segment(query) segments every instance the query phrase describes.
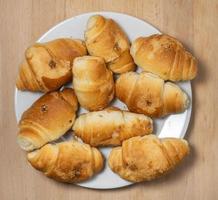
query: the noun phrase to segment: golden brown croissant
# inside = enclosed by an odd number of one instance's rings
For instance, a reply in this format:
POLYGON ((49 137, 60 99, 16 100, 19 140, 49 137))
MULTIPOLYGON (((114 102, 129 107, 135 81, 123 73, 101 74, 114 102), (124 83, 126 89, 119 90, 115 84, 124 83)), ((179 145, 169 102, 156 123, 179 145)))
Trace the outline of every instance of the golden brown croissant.
POLYGON ((190 80, 196 77, 197 71, 197 64, 196 60, 183 46, 179 41, 172 37, 167 35, 154 35, 147 37, 140 37, 133 42, 130 50, 136 64, 143 68, 145 71, 154 73, 154 74, 158 75, 165 80, 178 81, 183 80, 190 80))
POLYGON ((114 145, 112 146, 120 145, 126 139, 136 136, 140 136, 152 133, 153 127, 152 120, 146 116, 141 114, 137 114, 126 111, 117 110, 109 109, 104 110, 95 112, 88 112, 90 113, 80 115, 76 120, 73 127, 76 136, 80 137, 84 142, 89 144, 92 146, 105 146, 114 145))
POLYGON ((45 175, 58 181, 70 183, 83 181, 89 179, 95 174, 99 172, 103 167, 103 158, 100 152, 95 148, 91 148, 89 145, 80 143, 72 140, 73 141, 68 141, 55 144, 47 144, 40 149, 27 154, 27 158, 31 165, 38 170, 43 172, 45 175))
POLYGON ((72 67, 72 63, 75 57, 82 56, 87 54, 86 48, 83 42, 79 40, 76 40, 64 38, 62 39, 58 39, 45 43, 40 44, 38 43, 33 45, 26 50, 25 55, 25 61, 21 64, 18 77, 17 78, 16 85, 19 90, 23 90, 38 91, 46 92, 55 90, 59 88, 66 83, 72 80, 72 75, 71 71, 72 67))
POLYGON ((129 72, 121 75, 118 79, 116 83, 116 96, 127 105, 129 110, 133 112, 140 113, 153 117, 161 117, 173 113, 178 113, 183 111, 188 108, 189 104, 189 99, 186 93, 181 90, 177 85, 170 82, 164 82, 164 80, 153 74, 143 72, 139 74, 134 72, 129 72))
POLYGON ((109 156, 109 165, 112 170, 120 176, 125 179, 133 182, 148 181, 160 177, 164 175, 173 169, 176 165, 180 163, 185 156, 189 153, 189 148, 188 144, 186 140, 173 138, 159 139, 154 135, 149 135, 141 137, 134 137, 123 142, 122 147, 117 147, 112 150, 109 156))
POLYGON ((47 93, 37 100, 28 110, 24 112, 19 123, 19 132, 17 138, 19 144, 21 148, 27 151, 32 151, 30 150, 36 149, 42 146, 48 142, 57 139, 68 131, 72 126, 74 122, 76 114, 77 106, 77 100, 75 94, 73 90, 68 88, 60 92, 53 92, 47 93))
POLYGON ((114 85, 113 76, 111 71, 106 68, 103 58, 91 56, 82 56, 84 57, 79 57, 74 60, 73 69, 73 86, 79 102, 81 106, 87 109, 92 111, 96 110, 100 110, 106 107, 110 102, 113 98, 114 94, 114 85))
POLYGON ((129 41, 127 37, 120 27, 115 21, 111 19, 107 19, 99 15, 95 15, 90 18, 87 25, 87 29, 85 33, 85 39, 86 45, 90 55, 103 57, 111 70, 116 73, 123 73, 128 71, 132 71, 136 68, 133 60, 130 54, 130 46, 129 41))

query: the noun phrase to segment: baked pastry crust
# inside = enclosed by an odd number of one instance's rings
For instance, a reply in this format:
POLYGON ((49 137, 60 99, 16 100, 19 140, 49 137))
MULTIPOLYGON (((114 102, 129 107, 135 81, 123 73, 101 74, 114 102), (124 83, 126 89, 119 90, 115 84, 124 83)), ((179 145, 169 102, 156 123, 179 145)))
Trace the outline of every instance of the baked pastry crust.
POLYGON ((66 141, 61 143, 53 144, 47 144, 40 149, 27 154, 27 158, 31 165, 38 170, 43 172, 45 175, 58 181, 70 183, 78 182, 86 180, 90 178, 101 171, 103 167, 103 163, 104 161, 102 156, 100 152, 95 148, 91 148, 89 145, 80 143, 75 141, 66 141))
POLYGON ((17 138, 18 143, 23 150, 30 151, 39 148, 45 144, 49 142, 57 139, 61 136, 65 134, 72 126, 74 122, 76 115, 76 111, 78 107, 77 103, 77 99, 75 95, 74 90, 69 88, 67 88, 62 91, 58 92, 53 92, 47 93, 40 98, 28 109, 24 112, 19 123, 19 130, 17 138))
POLYGON ((183 159, 189 152, 189 147, 187 141, 183 139, 169 138, 159 139, 154 135, 145 135, 147 136, 139 137, 141 136, 131 138, 123 142, 122 147, 113 148, 109 156, 109 167, 116 173, 123 178, 129 181, 135 182, 148 181, 158 178, 164 175, 174 169, 183 159))
POLYGON ((189 99, 186 93, 177 85, 170 82, 164 82, 164 80, 153 74, 149 73, 143 72, 139 74, 135 72, 129 72, 121 75, 117 80, 115 85, 116 91, 116 97, 126 104, 128 108, 131 112, 141 113, 151 117, 162 117, 169 114, 182 112, 189 107, 189 99))
POLYGON ((142 114, 138 114, 113 108, 108 108, 101 111, 94 112, 90 112, 85 114, 80 115, 76 120, 73 127, 74 132, 76 136, 81 138, 84 142, 89 144, 92 146, 114 146, 121 145, 123 141, 129 138, 136 136, 142 136, 146 134, 151 134, 153 130, 153 124, 151 118, 148 117, 142 114))
POLYGON ((79 102, 81 106, 88 110, 92 111, 101 110, 105 108, 110 103, 114 96, 114 82, 112 73, 106 66, 103 58, 99 57, 91 56, 82 56, 84 57, 79 57, 74 60, 73 69, 73 86, 79 102))
POLYGON ((87 28, 85 32, 85 40, 88 51, 90 55, 103 57, 109 69, 116 73, 123 73, 129 71, 133 71, 135 68, 135 64, 130 54, 130 44, 128 39, 126 35, 118 24, 114 20, 105 18, 100 15, 95 15, 90 17, 88 21, 87 28))
POLYGON ((133 41, 130 52, 134 59, 135 63, 139 66, 145 71, 150 72, 159 76, 165 80, 177 81, 181 81, 190 80, 196 77, 197 73, 197 62, 194 56, 189 53, 180 42, 176 39, 168 35, 160 34, 156 34, 148 37, 140 37, 133 41))
POLYGON ((35 92, 38 91, 44 92, 53 91, 58 89, 65 84, 72 80, 72 74, 71 72, 72 68, 72 64, 75 57, 86 55, 87 51, 84 43, 80 40, 76 40, 65 38, 60 39, 56 39, 46 43, 37 43, 28 48, 25 53, 25 58, 23 62, 20 66, 19 73, 16 81, 16 85, 19 90, 27 90, 35 92))

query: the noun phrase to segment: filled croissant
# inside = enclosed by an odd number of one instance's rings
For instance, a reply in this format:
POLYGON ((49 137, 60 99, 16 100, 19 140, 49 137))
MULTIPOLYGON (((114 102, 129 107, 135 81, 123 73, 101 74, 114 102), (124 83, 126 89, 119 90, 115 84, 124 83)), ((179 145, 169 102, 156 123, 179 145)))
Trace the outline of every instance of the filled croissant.
POLYGON ((197 64, 196 60, 183 46, 179 41, 172 37, 167 35, 160 35, 156 34, 148 37, 140 37, 135 40, 132 44, 131 49, 131 54, 133 57, 136 64, 143 68, 146 72, 151 72, 159 76, 165 80, 178 81, 182 81, 194 79, 197 73, 197 64))
POLYGON ((74 132, 76 136, 81 138, 84 142, 89 144, 92 146, 107 146, 111 145, 114 146, 121 145, 122 141, 135 136, 140 136, 152 133, 153 127, 152 120, 148 117, 144 115, 140 114, 131 113, 131 112, 112 109, 106 109, 101 111, 93 112, 88 112, 90 113, 80 115, 76 120, 73 127, 74 132))
POLYGON ((90 55, 103 57, 105 60, 108 66, 113 72, 118 73, 123 73, 128 71, 132 71, 136 68, 133 60, 130 54, 130 46, 129 41, 127 37, 120 27, 115 21, 111 19, 107 19, 99 15, 95 15, 88 20, 87 29, 85 32, 85 40, 88 51, 90 55))
POLYGON ((189 147, 187 141, 182 139, 168 138, 159 140, 155 135, 148 135, 141 137, 134 137, 123 142, 122 147, 117 147, 112 150, 109 156, 109 165, 112 170, 120 176, 125 179, 132 182, 149 181, 155 179, 164 175, 173 169, 178 165, 189 152, 189 147))
POLYGON ((107 68, 104 62, 103 58, 91 56, 82 56, 84 57, 79 57, 74 60, 73 69, 73 86, 79 102, 81 106, 90 111, 100 110, 106 107, 110 102, 113 98, 114 94, 114 84, 112 72, 107 68))
POLYGON ((31 165, 38 170, 43 172, 47 176, 61 182, 65 182, 70 183, 78 182, 86 180, 90 178, 95 174, 101 171, 103 167, 103 158, 100 152, 95 148, 91 148, 89 145, 80 143, 72 140, 73 141, 68 141, 55 144, 47 144, 40 149, 27 154, 27 158, 31 165))
POLYGON ((20 66, 19 72, 16 83, 17 88, 20 90, 39 91, 44 92, 53 91, 59 88, 66 83, 72 80, 72 75, 71 70, 73 61, 75 57, 82 56, 87 54, 86 48, 82 41, 64 38, 58 39, 45 43, 37 43, 28 48, 25 53, 25 59, 20 66))
POLYGON ((76 114, 77 106, 77 99, 73 90, 69 88, 59 92, 53 92, 47 93, 37 100, 28 110, 24 112, 19 123, 19 132, 17 138, 18 143, 23 150, 30 151, 39 148, 45 144, 58 138, 67 132, 72 126, 74 122, 76 114))
POLYGON ((164 80, 155 75, 148 73, 143 72, 139 74, 134 72, 128 72, 120 76, 116 82, 116 96, 127 105, 129 110, 133 112, 140 113, 153 117, 162 117, 169 114, 182 112, 189 107, 189 99, 186 93, 177 85, 170 82, 164 82, 164 80))

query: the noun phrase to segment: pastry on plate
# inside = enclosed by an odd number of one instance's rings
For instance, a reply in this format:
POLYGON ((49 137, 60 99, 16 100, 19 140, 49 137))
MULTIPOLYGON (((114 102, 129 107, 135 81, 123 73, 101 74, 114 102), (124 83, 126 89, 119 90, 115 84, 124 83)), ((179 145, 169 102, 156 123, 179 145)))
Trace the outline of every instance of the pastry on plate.
POLYGON ((99 57, 91 56, 82 56, 84 57, 79 57, 74 60, 73 67, 73 86, 79 102, 81 106, 88 110, 92 111, 101 110, 105 108, 110 103, 114 96, 114 82, 112 73, 106 66, 103 58, 99 57))
POLYGON ((89 144, 92 146, 114 146, 121 145, 123 141, 129 138, 136 136, 141 136, 152 133, 153 129, 152 119, 142 114, 138 114, 113 108, 108 108, 101 111, 94 112, 90 112, 85 114, 80 115, 76 120, 73 127, 74 132, 76 136, 81 138, 84 142, 89 144))
POLYGON ((123 142, 121 147, 117 147, 113 148, 109 156, 109 165, 111 169, 121 177, 129 181, 135 182, 148 181, 158 178, 164 175, 174 169, 184 158, 189 152, 189 146, 187 141, 183 139, 169 138, 159 139, 154 135, 148 135, 141 137, 139 136, 128 139, 123 142))
POLYGON ((19 90, 39 91, 44 92, 53 91, 58 89, 65 84, 72 80, 72 74, 71 72, 72 68, 72 64, 75 57, 82 56, 87 54, 86 48, 84 44, 81 40, 77 40, 66 38, 62 38, 43 43, 37 43, 28 48, 25 53, 25 58, 23 62, 20 66, 19 73, 17 78, 16 85, 19 90))
POLYGON ((112 19, 108 19, 100 15, 95 15, 90 17, 88 21, 87 28, 85 32, 85 40, 88 51, 90 55, 103 57, 106 61, 107 65, 113 72, 118 73, 123 73, 128 71, 132 71, 136 68, 133 60, 130 54, 130 43, 126 35, 118 24, 112 19))
POLYGON ((89 179, 93 176, 101 171, 103 167, 103 157, 100 152, 95 148, 90 147, 89 145, 80 143, 75 141, 67 141, 54 144, 47 144, 40 149, 34 151, 27 154, 27 158, 31 165, 38 170, 43 172, 47 176, 56 180, 62 182, 70 183, 79 182, 89 179))
POLYGON ((185 49, 183 45, 179 41, 172 37, 168 35, 160 34, 161 35, 157 34, 146 37, 140 37, 133 41, 130 52, 134 59, 135 63, 139 66, 145 71, 153 73, 159 76, 165 80, 178 81, 183 81, 190 80, 196 77, 197 71, 197 63, 195 57, 185 49))
POLYGON ((153 74, 149 73, 143 72, 139 74, 135 72, 130 72, 123 74, 117 79, 115 89, 116 87, 116 97, 126 104, 128 108, 131 112, 141 113, 151 117, 162 117, 170 114, 184 112, 188 108, 189 104, 189 99, 187 95, 180 87, 173 83, 169 82, 164 82, 164 80, 153 74))
POLYGON ((17 137, 18 143, 23 150, 30 151, 39 148, 45 144, 49 142, 57 139, 61 136, 65 134, 72 126, 74 122, 76 115, 76 111, 78 107, 77 103, 77 99, 73 90, 74 89, 67 88, 62 91, 58 92, 53 92, 47 93, 41 97, 28 109, 23 113, 20 121, 18 126, 19 130, 17 137))

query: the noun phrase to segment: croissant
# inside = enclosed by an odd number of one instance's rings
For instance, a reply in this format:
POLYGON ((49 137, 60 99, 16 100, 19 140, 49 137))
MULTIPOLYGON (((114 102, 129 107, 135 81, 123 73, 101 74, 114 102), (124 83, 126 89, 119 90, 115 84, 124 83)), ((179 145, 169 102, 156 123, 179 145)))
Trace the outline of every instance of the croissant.
POLYGON ((88 20, 87 29, 85 32, 85 40, 88 51, 90 55, 103 57, 105 60, 108 66, 113 72, 118 73, 123 73, 128 71, 132 71, 136 68, 133 60, 130 54, 130 46, 129 41, 127 37, 120 27, 115 21, 111 19, 107 19, 102 16, 98 15, 94 15, 88 20))
POLYGON ((170 82, 165 83, 163 79, 161 79, 157 76, 150 73, 143 72, 139 74, 134 72, 127 72, 129 73, 122 74, 117 80, 115 88, 116 88, 116 96, 127 105, 128 109, 133 112, 140 113, 153 117, 162 117, 169 114, 182 112, 189 107, 189 99, 186 93, 181 90, 177 85, 170 82))
POLYGON ((77 100, 75 94, 73 90, 69 88, 59 92, 53 92, 47 93, 37 100, 28 110, 24 112, 19 123, 19 132, 17 138, 18 143, 23 150, 30 151, 39 148, 45 144, 58 138, 67 132, 72 126, 74 122, 76 114, 77 106, 77 100))
POLYGON ((80 143, 75 141, 68 141, 55 144, 47 144, 40 149, 27 154, 27 158, 31 165, 38 170, 43 172, 47 176, 61 182, 73 183, 83 181, 88 179, 100 171, 103 167, 103 158, 100 152, 95 148, 91 148, 89 145, 80 143))
POLYGON ((149 37, 140 37, 133 42, 131 48, 130 52, 133 57, 136 64, 143 68, 146 72, 151 72, 159 76, 165 80, 177 81, 181 81, 190 80, 196 77, 197 71, 197 64, 196 60, 183 46, 179 41, 172 37, 167 35, 153 35, 149 37))
POLYGON ((45 43, 41 44, 37 43, 28 48, 25 53, 25 59, 20 66, 19 73, 17 78, 16 85, 19 90, 23 90, 38 91, 44 92, 53 91, 59 88, 66 83, 72 80, 72 72, 71 74, 72 63, 75 57, 82 56, 87 54, 86 48, 82 41, 64 38, 62 39, 58 39, 45 43))
POLYGON ((89 144, 92 146, 107 146, 111 145, 115 146, 120 145, 126 139, 136 136, 148 134, 152 133, 153 127, 152 120, 148 117, 144 115, 140 114, 130 113, 132 112, 110 109, 105 109, 105 110, 94 112, 88 112, 90 113, 80 115, 76 120, 73 127, 76 136, 81 138, 84 142, 89 144))
POLYGON ((79 57, 74 60, 73 69, 73 86, 79 102, 81 106, 88 110, 92 111, 96 110, 100 110, 106 107, 110 102, 113 98, 114 94, 114 84, 112 72, 106 68, 103 58, 91 56, 82 56, 84 57, 79 57))
POLYGON ((135 182, 148 181, 155 179, 164 175, 176 167, 183 159, 189 152, 189 147, 187 141, 182 139, 168 138, 159 140, 156 136, 152 135, 148 135, 141 137, 134 137, 123 142, 122 147, 117 147, 112 150, 109 156, 109 167, 116 173, 123 178, 129 181, 135 182))

